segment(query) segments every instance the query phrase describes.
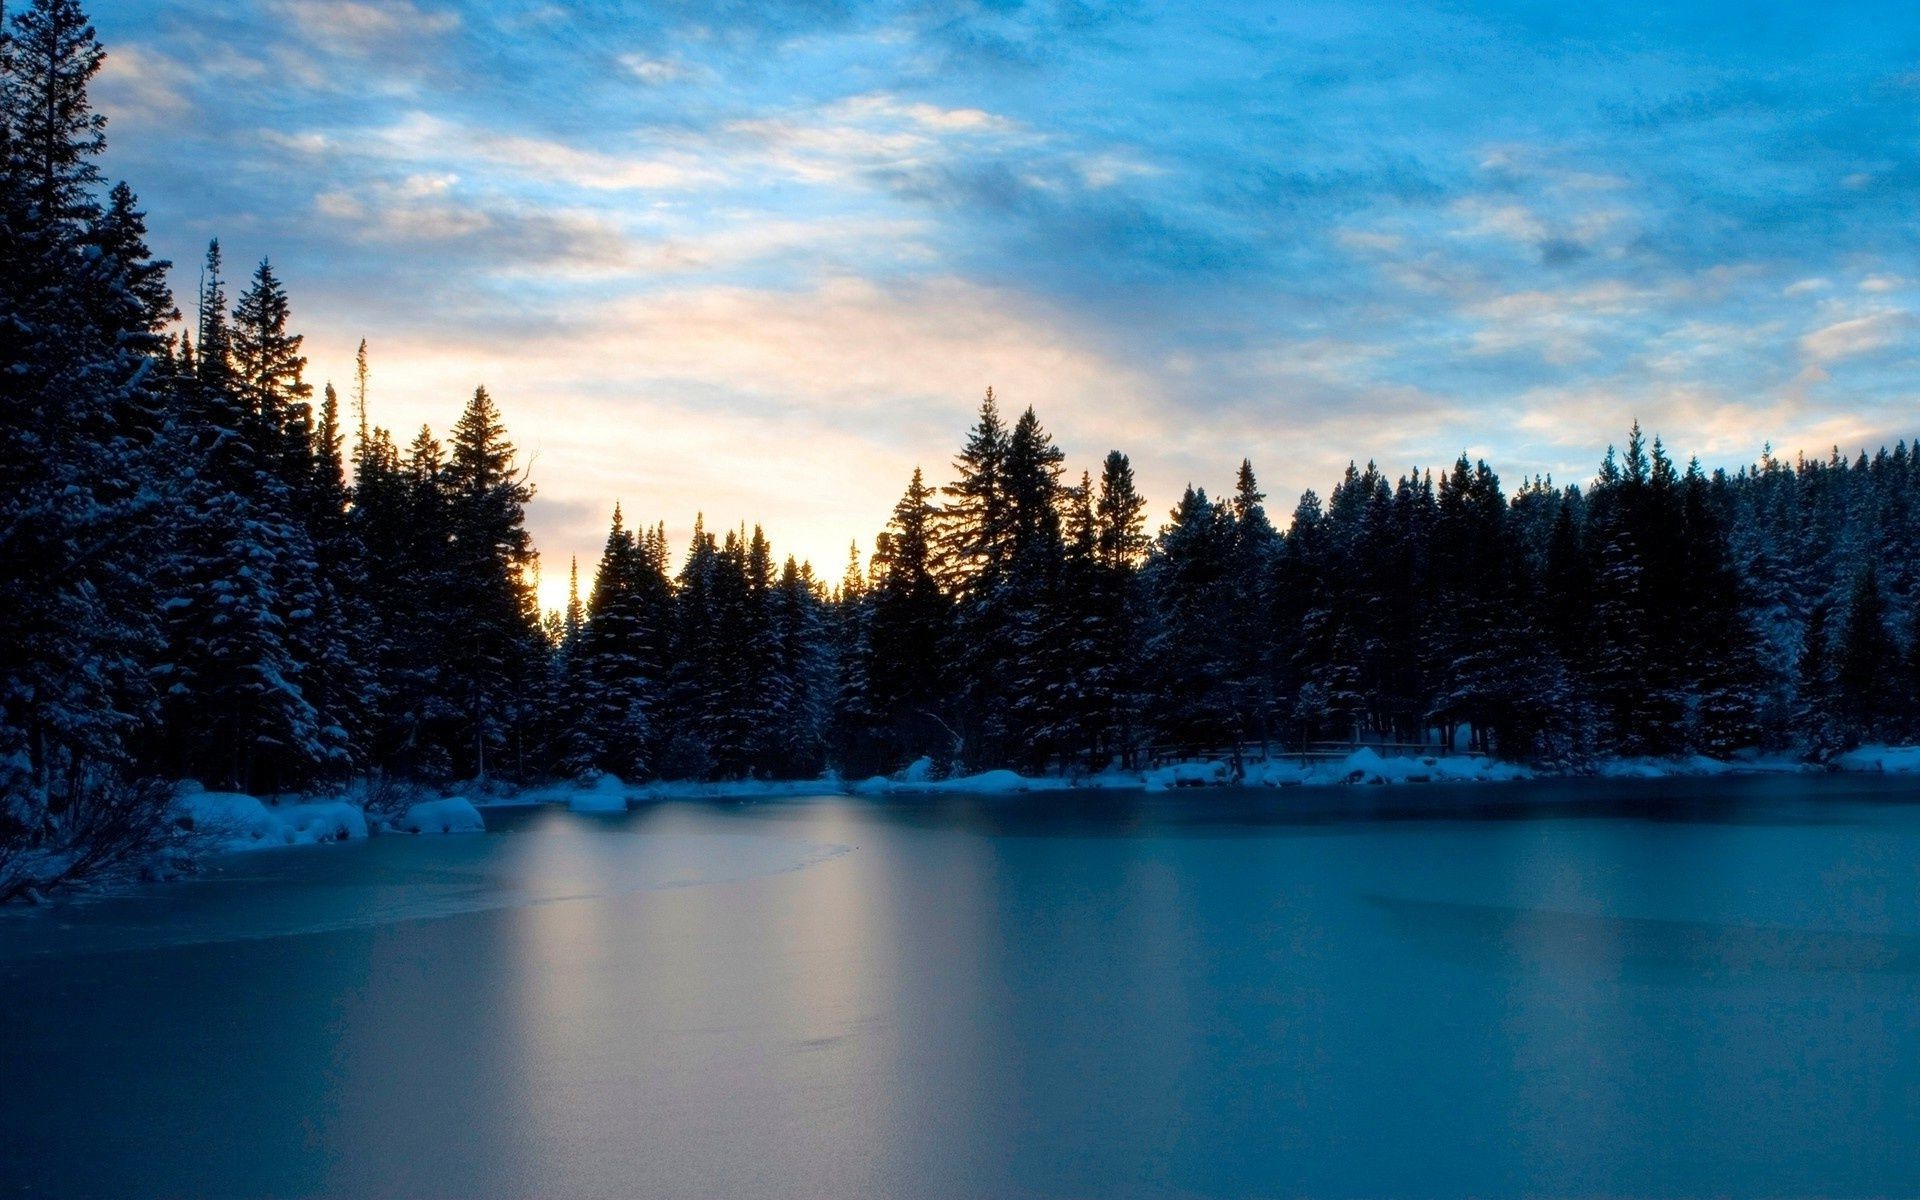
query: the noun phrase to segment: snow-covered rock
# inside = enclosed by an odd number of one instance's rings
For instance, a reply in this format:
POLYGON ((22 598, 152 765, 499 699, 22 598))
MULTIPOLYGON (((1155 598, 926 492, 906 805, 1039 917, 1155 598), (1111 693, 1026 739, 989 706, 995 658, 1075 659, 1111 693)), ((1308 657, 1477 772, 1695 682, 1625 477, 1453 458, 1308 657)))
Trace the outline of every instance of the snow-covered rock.
POLYGON ((197 786, 182 787, 174 802, 175 819, 181 827, 207 839, 219 849, 229 851, 364 838, 369 834, 364 811, 348 802, 338 801, 269 805, 254 796, 197 790, 197 786))
POLYGON ((593 813, 622 812, 628 808, 628 787, 617 777, 609 774, 600 776, 590 787, 571 791, 567 797, 568 807, 574 812, 593 813))
POLYGON ((339 841, 368 837, 368 826, 363 809, 344 801, 326 801, 272 806, 268 811, 279 818, 290 833, 289 844, 328 841, 339 841))
POLYGON ((484 833, 487 829, 480 813, 470 801, 462 797, 449 797, 414 804, 392 825, 397 831, 416 834, 484 833))
POLYGON ((918 784, 933 781, 934 763, 930 756, 921 756, 893 777, 899 782, 918 784))

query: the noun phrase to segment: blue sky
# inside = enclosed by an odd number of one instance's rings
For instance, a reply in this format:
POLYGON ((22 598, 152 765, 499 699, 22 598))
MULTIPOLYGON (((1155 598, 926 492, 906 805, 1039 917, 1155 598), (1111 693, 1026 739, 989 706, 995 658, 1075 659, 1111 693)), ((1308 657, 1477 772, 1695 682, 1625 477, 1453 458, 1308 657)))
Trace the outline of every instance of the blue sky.
POLYGON ((109 168, 140 190, 184 292, 206 238, 220 236, 235 274, 265 254, 289 282, 317 376, 346 382, 358 338, 372 342, 375 420, 406 433, 425 420, 444 430, 477 381, 493 389, 541 488, 533 519, 554 597, 570 554, 596 557, 612 501, 683 534, 699 508, 713 525, 760 519, 776 542, 838 575, 848 539, 871 540, 916 462, 941 478, 985 386, 1038 411, 1080 468, 1116 447, 1132 454, 1158 513, 1187 481, 1218 488, 1248 455, 1282 511, 1356 457, 1396 471, 1485 454, 1511 484, 1534 472, 1581 480, 1635 417, 1710 465, 1741 465, 1770 440, 1783 451, 1859 448, 1920 430, 1920 18, 1909 5, 1154 4, 558 0, 95 0, 91 12, 112 56, 97 95, 111 118, 109 168))

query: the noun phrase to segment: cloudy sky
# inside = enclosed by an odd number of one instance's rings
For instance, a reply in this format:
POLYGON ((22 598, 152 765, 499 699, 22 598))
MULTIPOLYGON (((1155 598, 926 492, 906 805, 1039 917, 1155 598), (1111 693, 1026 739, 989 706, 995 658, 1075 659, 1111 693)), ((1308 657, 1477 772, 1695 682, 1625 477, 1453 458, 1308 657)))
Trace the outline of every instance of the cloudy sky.
POLYGON ((553 600, 572 554, 595 558, 613 501, 684 536, 696 510, 717 526, 751 520, 837 578, 849 538, 867 545, 917 462, 941 479, 985 387, 1040 412, 1078 469, 1116 447, 1132 454, 1157 513, 1187 481, 1218 488, 1248 455, 1282 511, 1356 457, 1396 471, 1484 454, 1511 484, 1534 472, 1581 480, 1634 417, 1710 465, 1739 466, 1760 452, 1853 448, 1920 432, 1920 24, 1910 4, 1077 3, 748 0, 94 0, 89 8, 112 55, 96 95, 111 118, 108 169, 140 190, 184 293, 207 237, 221 237, 233 275, 269 255, 291 288, 316 377, 346 383, 358 339, 372 343, 374 419, 399 431, 448 426, 476 382, 491 387, 541 490, 533 516, 553 600))

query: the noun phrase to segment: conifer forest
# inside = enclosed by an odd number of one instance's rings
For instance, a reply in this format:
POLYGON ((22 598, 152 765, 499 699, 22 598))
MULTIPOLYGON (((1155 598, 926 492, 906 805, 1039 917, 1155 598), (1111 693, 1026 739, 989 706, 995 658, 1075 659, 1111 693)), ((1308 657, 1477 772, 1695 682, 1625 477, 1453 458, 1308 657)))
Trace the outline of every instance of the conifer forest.
POLYGON ((674 544, 661 517, 613 507, 600 561, 574 564, 575 592, 563 612, 539 612, 526 514, 540 482, 512 443, 513 395, 447 396, 444 430, 393 431, 380 424, 379 330, 369 330, 352 379, 317 380, 303 354, 298 305, 270 263, 228 264, 217 241, 188 273, 155 259, 137 193, 101 175, 106 124, 88 100, 104 51, 76 0, 17 5, 0 56, 0 630, 0 840, 100 863, 150 847, 173 780, 254 793, 323 792, 370 780, 535 782, 609 774, 628 781, 862 778, 925 761, 933 778, 997 769, 1074 776, 1194 756, 1279 754, 1325 744, 1419 743, 1577 773, 1612 757, 1775 752, 1817 761, 1865 741, 1920 738, 1920 448, 1906 441, 1708 469, 1619 413, 1620 443, 1595 449, 1591 479, 1511 478, 1465 456, 1412 467, 1356 460, 1326 491, 1272 499, 1233 445, 1220 445, 1221 475, 1176 497, 1143 497, 1126 452, 1058 446, 1033 408, 988 390, 950 463, 901 464, 901 499, 841 569, 785 558, 763 527, 695 528, 689 544, 674 544))

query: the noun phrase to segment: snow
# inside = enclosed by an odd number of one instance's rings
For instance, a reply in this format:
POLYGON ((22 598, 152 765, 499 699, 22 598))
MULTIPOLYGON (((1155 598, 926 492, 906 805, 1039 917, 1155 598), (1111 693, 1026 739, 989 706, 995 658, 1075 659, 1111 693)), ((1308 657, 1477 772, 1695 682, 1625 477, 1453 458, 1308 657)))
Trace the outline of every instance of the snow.
POLYGON ((1670 758, 1623 758, 1604 761, 1596 769, 1596 774, 1603 778, 1626 779, 1646 779, 1713 776, 1733 773, 1742 769, 1734 764, 1700 755, 1670 758))
POLYGON ((1362 747, 1342 757, 1323 759, 1290 759, 1283 757, 1247 765, 1245 782, 1249 785, 1280 786, 1322 786, 1348 784, 1377 785, 1427 783, 1503 782, 1535 778, 1535 772, 1522 765, 1469 754, 1441 754, 1385 757, 1372 748, 1362 747))
POLYGON ((1151 769, 1144 774, 1143 781, 1148 790, 1157 791, 1180 787, 1223 785, 1231 781, 1231 771, 1229 763, 1218 761, 1180 762, 1151 769))
POLYGON ((208 838, 220 851, 232 851, 345 840, 369 836, 364 811, 342 800, 270 805, 255 797, 236 793, 206 792, 191 786, 183 787, 175 800, 176 821, 185 829, 208 838))
POLYGON ((923 756, 898 773, 897 777, 900 782, 909 783, 922 783, 932 781, 934 773, 934 764, 931 757, 923 756))
POLYGON ((587 788, 573 790, 567 799, 568 807, 574 812, 591 813, 625 812, 628 806, 628 788, 618 777, 609 774, 602 776, 587 788))
POLYGON ((1839 755, 1833 762, 1839 769, 1849 771, 1895 773, 1902 774, 1920 772, 1920 746, 1868 745, 1839 755))
POLYGON ((959 791, 973 793, 1005 793, 1030 791, 1037 781, 1028 779, 1011 770, 995 770, 971 776, 960 777, 926 785, 941 791, 959 791))
MULTIPOLYGON (((1010 770, 993 770, 973 775, 937 780, 930 779, 930 768, 917 771, 924 759, 893 776, 876 776, 846 789, 857 795, 884 795, 898 793, 921 793, 1008 794, 1066 789, 1075 786, 1075 781, 1058 777, 1040 777, 1024 776, 1010 770)), ((1131 786, 1138 786, 1137 779, 1131 786)))
MULTIPOLYGON (((1365 746, 1338 757, 1279 757, 1244 762, 1237 782, 1230 763, 1221 759, 1177 762, 1134 773, 1110 766, 1096 775, 1026 776, 1006 769, 938 780, 934 761, 923 757, 894 773, 848 782, 831 773, 814 780, 669 781, 630 786, 614 776, 601 776, 590 783, 571 782, 483 797, 481 805, 561 804, 582 813, 622 812, 634 800, 716 799, 752 800, 821 795, 879 796, 933 794, 1009 795, 1072 790, 1164 790, 1216 786, 1274 787, 1504 782, 1555 776, 1558 772, 1466 753, 1391 756, 1365 746)), ((1762 773, 1793 773, 1815 768, 1793 760, 1745 751, 1724 760, 1697 755, 1674 758, 1613 759, 1598 764, 1592 772, 1605 779, 1648 779, 1762 773)), ((1876 746, 1843 755, 1833 765, 1846 770, 1920 773, 1920 747, 1876 746)))
POLYGON ((416 834, 433 833, 445 834, 466 833, 485 833, 485 823, 479 812, 470 801, 462 797, 448 797, 418 803, 411 805, 393 826, 397 831, 416 834))

